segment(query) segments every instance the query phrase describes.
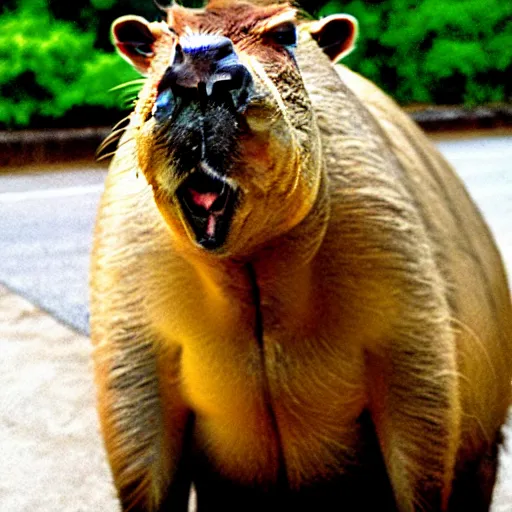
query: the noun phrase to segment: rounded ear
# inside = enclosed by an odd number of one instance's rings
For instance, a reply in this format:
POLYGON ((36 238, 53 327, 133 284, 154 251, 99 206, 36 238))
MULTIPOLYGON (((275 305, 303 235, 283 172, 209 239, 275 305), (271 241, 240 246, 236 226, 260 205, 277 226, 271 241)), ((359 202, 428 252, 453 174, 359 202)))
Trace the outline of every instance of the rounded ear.
POLYGON ((112 34, 114 42, 121 55, 143 75, 148 73, 154 53, 154 46, 159 37, 165 32, 170 33, 165 23, 150 23, 142 17, 136 16, 123 16, 115 21, 112 26, 112 34))
POLYGON ((358 23, 355 18, 347 14, 335 14, 310 24, 309 29, 311 35, 317 42, 320 47, 333 63, 347 55, 355 48, 355 43, 358 33, 358 23))

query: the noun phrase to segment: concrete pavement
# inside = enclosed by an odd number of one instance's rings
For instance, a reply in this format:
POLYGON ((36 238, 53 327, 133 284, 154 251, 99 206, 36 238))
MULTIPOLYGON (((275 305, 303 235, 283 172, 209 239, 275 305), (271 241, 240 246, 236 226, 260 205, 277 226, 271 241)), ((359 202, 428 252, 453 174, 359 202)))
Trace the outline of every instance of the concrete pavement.
POLYGON ((0 459, 0 512, 118 512, 119 508, 99 434, 94 401, 94 394, 90 361, 90 344, 87 338, 60 324, 52 317, 0 285, 0 459))

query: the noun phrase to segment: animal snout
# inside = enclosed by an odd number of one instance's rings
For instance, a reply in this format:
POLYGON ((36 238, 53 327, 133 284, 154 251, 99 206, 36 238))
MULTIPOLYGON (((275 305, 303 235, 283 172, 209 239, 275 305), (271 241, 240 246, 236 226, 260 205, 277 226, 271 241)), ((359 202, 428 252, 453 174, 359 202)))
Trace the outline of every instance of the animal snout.
POLYGON ((155 107, 157 115, 170 115, 174 108, 174 104, 178 98, 199 101, 203 106, 211 102, 222 104, 239 112, 243 110, 248 102, 252 87, 252 80, 249 70, 241 62, 230 39, 216 35, 191 35, 182 38, 180 42, 176 45, 174 59, 166 71, 158 87, 158 97, 155 107))

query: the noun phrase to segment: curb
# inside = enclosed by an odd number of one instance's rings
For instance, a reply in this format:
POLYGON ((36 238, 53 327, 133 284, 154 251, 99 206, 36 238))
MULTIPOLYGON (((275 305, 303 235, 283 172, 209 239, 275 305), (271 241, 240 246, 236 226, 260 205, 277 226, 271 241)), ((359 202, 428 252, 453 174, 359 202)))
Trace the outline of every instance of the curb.
POLYGON ((45 164, 53 162, 64 162, 80 160, 94 161, 96 152, 100 144, 110 132, 110 128, 94 128, 59 130, 22 131, 0 132, 0 167, 17 167, 35 163, 40 164, 45 164))
POLYGON ((512 104, 502 104, 490 106, 481 106, 473 108, 457 107, 430 106, 426 107, 418 106, 412 106, 403 108, 425 131, 430 132, 461 130, 494 129, 499 128, 508 128, 512 127, 512 104))
MULTIPOLYGON (((27 131, 8 131, 0 132, 0 167, 18 167, 33 164, 46 164, 56 162, 67 162, 79 160, 95 161, 97 148, 110 132, 110 128, 104 127, 79 129, 27 131)), ((461 107, 406 106, 405 110, 426 132, 460 131, 480 129, 512 128, 512 104, 507 105, 485 106, 472 109, 461 107)))

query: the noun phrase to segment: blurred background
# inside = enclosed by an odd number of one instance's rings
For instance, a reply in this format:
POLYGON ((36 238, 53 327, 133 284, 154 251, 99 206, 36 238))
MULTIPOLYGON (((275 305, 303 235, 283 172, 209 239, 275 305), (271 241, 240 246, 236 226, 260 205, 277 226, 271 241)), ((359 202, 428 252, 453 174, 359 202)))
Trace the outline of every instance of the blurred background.
MULTIPOLYGON (((499 104, 510 102, 512 97, 512 2, 500 0, 390 0, 320 1, 304 0, 298 4, 314 17, 340 12, 352 13, 360 22, 360 35, 356 51, 345 60, 346 64, 378 84, 403 105, 418 104, 464 105, 499 104)), ((161 14, 150 0, 2 0, 0 8, 0 95, 3 99, 0 105, 0 129, 93 126, 100 122, 107 125, 119 118, 122 101, 111 89, 119 84, 136 78, 136 74, 115 55, 110 39, 110 25, 115 18, 127 13, 141 15, 150 20, 161 19, 161 14)), ((182 1, 185 6, 199 6, 202 2, 182 1)))
MULTIPOLYGON (((124 89, 115 87, 141 78, 115 52, 110 40, 110 25, 119 15, 136 14, 151 20, 161 20, 161 13, 150 0, 1 0, 0 5, 0 355, 0 512, 114 512, 119 510, 98 429, 90 361, 88 313, 88 267, 96 213, 109 161, 95 162, 95 150, 114 124, 125 117, 131 108, 137 83, 124 89)), ((323 1, 305 0, 298 3, 309 16, 320 17, 341 11, 357 17, 361 28, 356 50, 343 62, 379 85, 407 109, 430 133, 430 137, 462 178, 494 234, 508 271, 512 275, 512 24, 511 0, 388 0, 323 1)), ((500 474, 492 512, 512 511, 512 448, 501 453, 500 474)), ((187 6, 199 6, 201 2, 181 2, 187 6)), ((504 432, 510 438, 510 427, 504 432)))

